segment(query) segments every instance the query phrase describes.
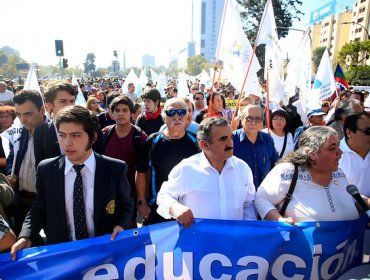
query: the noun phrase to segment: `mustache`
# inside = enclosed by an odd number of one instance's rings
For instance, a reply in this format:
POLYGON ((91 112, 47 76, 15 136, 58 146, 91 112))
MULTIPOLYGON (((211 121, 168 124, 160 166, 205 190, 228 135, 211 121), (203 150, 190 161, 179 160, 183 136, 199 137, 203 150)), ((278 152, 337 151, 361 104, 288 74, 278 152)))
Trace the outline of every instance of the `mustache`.
POLYGON ((173 120, 172 125, 181 124, 183 125, 185 123, 183 121, 177 120, 178 121, 174 121, 173 120))
POLYGON ((226 146, 225 151, 233 150, 233 147, 227 147, 226 146))

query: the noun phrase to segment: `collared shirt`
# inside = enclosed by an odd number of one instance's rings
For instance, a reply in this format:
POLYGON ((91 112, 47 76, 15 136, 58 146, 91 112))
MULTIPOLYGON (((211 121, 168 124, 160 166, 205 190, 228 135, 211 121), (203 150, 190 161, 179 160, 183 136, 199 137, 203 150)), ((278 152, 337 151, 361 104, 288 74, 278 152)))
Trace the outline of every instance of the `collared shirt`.
POLYGON ((243 129, 240 129, 233 132, 234 148, 234 155, 247 163, 251 169, 253 174, 253 181, 257 189, 265 177, 275 165, 279 157, 279 156, 275 148, 273 139, 269 134, 259 131, 255 143, 252 143, 248 138, 243 129))
POLYGON ((164 182, 158 195, 157 200, 158 207, 157 212, 162 216, 168 219, 171 217, 169 210, 172 204, 178 202, 190 208, 195 218, 202 218, 232 220, 256 220, 256 214, 253 203, 255 196, 255 188, 253 183, 251 170, 245 162, 233 156, 227 160, 220 174, 210 163, 202 151, 182 161, 170 172, 168 181, 164 182))
POLYGON ((18 176, 19 184, 19 190, 36 193, 36 170, 35 165, 34 144, 34 140, 33 136, 29 133, 29 138, 27 148, 27 150, 22 161, 19 172, 18 176))
MULTIPOLYGON (((84 197, 85 207, 85 214, 87 225, 87 229, 90 237, 95 237, 94 218, 94 184, 96 165, 96 161, 93 151, 88 158, 83 164, 86 166, 81 170, 84 197)), ((76 173, 73 167, 74 164, 65 156, 65 168, 64 172, 65 178, 65 199, 67 222, 69 233, 70 240, 76 240, 75 235, 74 221, 73 212, 73 200, 74 182, 76 177, 76 173)))
POLYGON ((357 186, 360 193, 368 197, 370 196, 370 186, 369 182, 370 166, 370 153, 369 150, 365 158, 363 158, 350 148, 346 142, 344 137, 340 142, 340 147, 343 153, 339 162, 339 166, 342 170, 346 176, 349 183, 357 186))
POLYGON ((8 90, 7 91, 6 89, 4 93, 0 93, 0 102, 4 102, 13 101, 14 93, 8 90))
POLYGON ((300 137, 303 133, 303 132, 309 128, 310 128, 310 127, 309 123, 308 125, 298 127, 295 131, 294 134, 294 146, 296 150, 298 147, 298 142, 300 138, 300 137))

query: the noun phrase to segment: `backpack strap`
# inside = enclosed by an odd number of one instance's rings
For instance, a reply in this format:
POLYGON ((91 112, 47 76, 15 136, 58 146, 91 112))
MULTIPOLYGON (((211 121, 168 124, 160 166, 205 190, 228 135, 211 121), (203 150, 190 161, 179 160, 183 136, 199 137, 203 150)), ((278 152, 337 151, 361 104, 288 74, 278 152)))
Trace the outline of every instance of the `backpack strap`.
POLYGON ((116 126, 116 124, 111 125, 106 127, 102 130, 104 142, 102 143, 104 143, 104 147, 106 147, 108 142, 110 138, 112 133, 116 126))
POLYGON ((292 198, 292 195, 294 191, 297 182, 298 176, 298 165, 296 164, 294 164, 294 172, 290 186, 288 192, 285 197, 283 205, 279 212, 281 216, 284 216, 286 209, 289 203, 292 198))

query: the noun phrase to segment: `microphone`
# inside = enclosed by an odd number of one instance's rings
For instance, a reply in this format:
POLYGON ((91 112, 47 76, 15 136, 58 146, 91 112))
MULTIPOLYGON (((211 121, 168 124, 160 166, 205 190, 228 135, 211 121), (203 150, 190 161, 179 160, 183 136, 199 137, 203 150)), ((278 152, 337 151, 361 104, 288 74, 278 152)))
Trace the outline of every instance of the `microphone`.
POLYGON ((365 212, 369 210, 369 208, 364 201, 361 196, 359 192, 357 187, 355 185, 351 184, 346 187, 346 191, 352 196, 365 212))

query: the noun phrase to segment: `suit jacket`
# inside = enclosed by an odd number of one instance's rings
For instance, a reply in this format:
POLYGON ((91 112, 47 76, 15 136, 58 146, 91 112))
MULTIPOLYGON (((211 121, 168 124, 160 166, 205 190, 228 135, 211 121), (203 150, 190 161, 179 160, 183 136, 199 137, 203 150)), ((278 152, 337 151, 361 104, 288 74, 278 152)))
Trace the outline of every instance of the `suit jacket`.
MULTIPOLYGON (((65 208, 65 177, 64 173, 65 165, 65 156, 58 157, 45 160, 40 163, 38 167, 36 183, 37 195, 31 208, 23 224, 22 230, 19 236, 33 239, 43 227, 47 237, 47 244, 55 244, 70 241, 65 208)), ((94 185, 94 217, 95 235, 99 236, 112 233, 114 227, 118 225, 128 230, 130 223, 134 207, 130 192, 130 186, 127 179, 127 165, 122 161, 110 158, 94 153, 96 161, 96 167, 94 185)))
MULTIPOLYGON (((42 160, 46 159, 56 157, 61 155, 61 152, 57 136, 57 131, 55 125, 53 121, 49 121, 41 126, 36 128, 34 134, 34 143, 35 157, 36 167, 42 160)), ((100 128, 98 131, 97 140, 92 147, 95 152, 99 154, 105 154, 105 147, 103 141, 103 136, 100 128)))

